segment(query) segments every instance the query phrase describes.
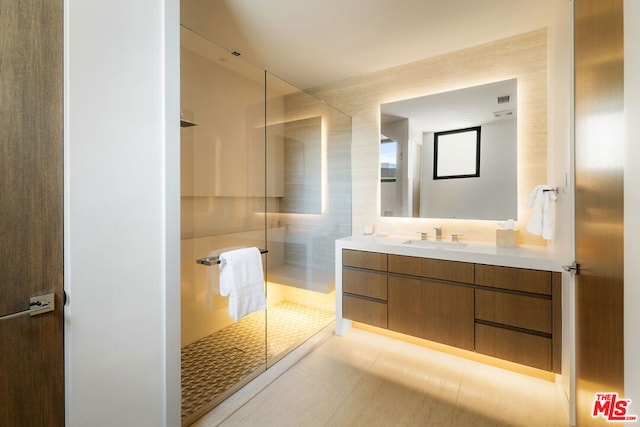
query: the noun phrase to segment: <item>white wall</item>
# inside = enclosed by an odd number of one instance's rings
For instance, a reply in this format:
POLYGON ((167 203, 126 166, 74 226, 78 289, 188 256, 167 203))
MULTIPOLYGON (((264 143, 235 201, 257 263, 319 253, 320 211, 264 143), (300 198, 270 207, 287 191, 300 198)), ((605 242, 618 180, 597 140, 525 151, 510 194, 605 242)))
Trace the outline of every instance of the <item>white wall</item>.
POLYGON ((624 181, 625 192, 624 197, 625 236, 624 285, 624 319, 625 397, 633 399, 630 413, 640 416, 640 366, 637 361, 640 353, 640 311, 637 306, 640 299, 640 274, 636 265, 640 255, 640 192, 637 187, 640 182, 640 170, 638 166, 640 159, 640 123, 638 119, 640 112, 640 51, 637 47, 640 40, 640 29, 637 24, 640 20, 640 3, 636 0, 624 0, 624 10, 625 82, 625 105, 626 137, 624 181))
POLYGON ((177 426, 180 422, 179 320, 179 37, 179 0, 115 0, 104 2, 65 0, 65 289, 71 300, 65 311, 66 417, 68 426, 177 426))

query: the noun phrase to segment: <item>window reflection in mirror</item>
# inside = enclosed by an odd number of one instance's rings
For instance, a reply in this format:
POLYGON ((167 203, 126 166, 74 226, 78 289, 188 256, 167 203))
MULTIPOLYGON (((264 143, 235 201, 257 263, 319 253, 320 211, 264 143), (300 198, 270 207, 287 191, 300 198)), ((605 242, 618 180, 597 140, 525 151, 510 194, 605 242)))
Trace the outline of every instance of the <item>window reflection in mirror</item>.
POLYGON ((402 150, 400 145, 394 140, 381 134, 380 147, 380 166, 381 188, 381 194, 382 216, 398 216, 402 213, 394 210, 402 207, 402 188, 403 184, 402 175, 402 150))
POLYGON ((397 157, 398 149, 397 142, 383 136, 381 139, 380 156, 381 178, 381 182, 396 182, 397 162, 397 157))
POLYGON ((434 162, 433 179, 471 178, 480 176, 480 156, 481 126, 471 128, 459 129, 434 133, 434 162))

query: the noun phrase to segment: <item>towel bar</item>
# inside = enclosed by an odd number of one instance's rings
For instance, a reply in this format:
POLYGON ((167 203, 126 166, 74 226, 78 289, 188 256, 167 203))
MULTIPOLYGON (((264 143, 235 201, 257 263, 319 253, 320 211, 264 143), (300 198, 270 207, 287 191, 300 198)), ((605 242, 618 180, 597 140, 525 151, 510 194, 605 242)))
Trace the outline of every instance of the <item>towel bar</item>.
POLYGON ((557 196, 559 193, 559 187, 556 187, 552 189, 545 189, 541 191, 545 192, 549 192, 551 191, 554 192, 557 196))
MULTIPOLYGON (((199 264, 203 265, 208 266, 216 265, 220 263, 220 260, 218 256, 213 256, 215 257, 209 257, 195 260, 197 264, 199 264)), ((269 251, 265 249, 259 249, 261 254, 265 254, 269 251)))

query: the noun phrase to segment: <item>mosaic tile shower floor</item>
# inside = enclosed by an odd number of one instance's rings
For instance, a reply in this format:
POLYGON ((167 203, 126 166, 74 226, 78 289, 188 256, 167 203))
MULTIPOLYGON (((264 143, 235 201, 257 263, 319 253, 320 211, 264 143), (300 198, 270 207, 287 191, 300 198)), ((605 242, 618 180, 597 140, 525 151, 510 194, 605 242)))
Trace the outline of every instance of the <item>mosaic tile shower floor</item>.
POLYGON ((270 362, 332 322, 335 316, 333 312, 289 302, 283 302, 267 309, 268 345, 265 349, 265 311, 256 312, 225 328, 182 348, 181 352, 182 364, 182 416, 183 422, 192 418, 205 408, 211 408, 224 393, 248 375, 265 365, 265 357, 270 362))

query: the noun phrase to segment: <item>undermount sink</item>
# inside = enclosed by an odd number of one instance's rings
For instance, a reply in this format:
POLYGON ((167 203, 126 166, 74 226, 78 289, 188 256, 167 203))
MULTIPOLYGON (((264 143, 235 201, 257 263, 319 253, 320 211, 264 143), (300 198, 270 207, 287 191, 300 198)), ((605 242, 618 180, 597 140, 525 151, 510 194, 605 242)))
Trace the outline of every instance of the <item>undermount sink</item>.
POLYGON ((411 239, 402 243, 406 245, 411 245, 432 248, 458 248, 465 247, 467 244, 463 242, 447 241, 422 240, 422 239, 411 239))

